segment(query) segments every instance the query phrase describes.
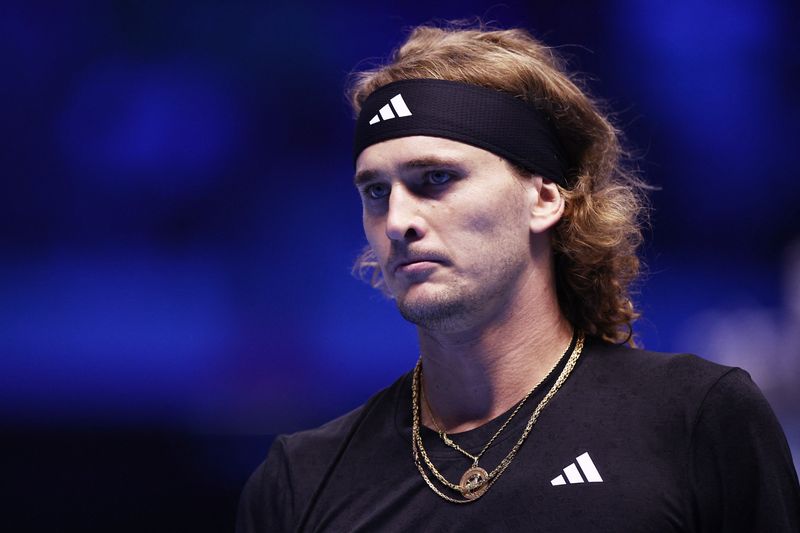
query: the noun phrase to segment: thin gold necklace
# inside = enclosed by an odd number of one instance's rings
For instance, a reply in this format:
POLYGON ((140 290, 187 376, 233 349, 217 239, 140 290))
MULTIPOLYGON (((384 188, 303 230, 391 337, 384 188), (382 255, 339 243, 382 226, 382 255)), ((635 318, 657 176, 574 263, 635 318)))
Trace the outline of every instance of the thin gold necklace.
POLYGON ((506 422, 477 456, 467 455, 474 460, 472 466, 464 472, 458 485, 447 480, 436 468, 430 460, 424 447, 420 432, 420 377, 422 369, 421 358, 417 363, 413 373, 412 386, 412 452, 416 466, 427 485, 438 495, 444 499, 453 503, 469 503, 481 497, 505 471, 530 433, 541 412, 567 379, 581 354, 585 339, 584 334, 580 333, 570 356, 556 381, 534 410, 521 436, 503 460, 490 473, 478 465, 478 460, 483 453, 516 413, 521 405, 515 410, 506 422), (445 494, 433 484, 421 462, 420 457, 436 479, 446 487, 461 494, 465 499, 457 499, 445 494))
POLYGON ((564 352, 550 369, 518 403, 516 407, 510 415, 484 446, 477 455, 473 455, 462 448, 447 435, 447 434, 439 425, 435 415, 428 401, 428 396, 425 390, 424 380, 420 380, 420 395, 430 415, 433 425, 443 442, 450 447, 458 451, 473 461, 473 466, 477 467, 480 458, 491 446, 494 441, 500 434, 504 430, 530 397, 541 385, 545 381, 550 377, 559 364, 568 353, 575 340, 576 335, 574 333, 573 336, 564 352))

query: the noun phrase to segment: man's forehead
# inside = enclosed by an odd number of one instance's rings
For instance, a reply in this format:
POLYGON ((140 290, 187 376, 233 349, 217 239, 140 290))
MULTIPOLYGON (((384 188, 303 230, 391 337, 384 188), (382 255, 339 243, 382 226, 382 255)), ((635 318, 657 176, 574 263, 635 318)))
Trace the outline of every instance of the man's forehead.
POLYGON ((410 136, 406 137, 396 138, 371 145, 362 151, 356 162, 356 183, 363 181, 360 177, 367 176, 384 171, 399 171, 440 165, 447 166, 469 166, 485 162, 503 160, 499 156, 480 148, 453 140, 429 136, 410 136))

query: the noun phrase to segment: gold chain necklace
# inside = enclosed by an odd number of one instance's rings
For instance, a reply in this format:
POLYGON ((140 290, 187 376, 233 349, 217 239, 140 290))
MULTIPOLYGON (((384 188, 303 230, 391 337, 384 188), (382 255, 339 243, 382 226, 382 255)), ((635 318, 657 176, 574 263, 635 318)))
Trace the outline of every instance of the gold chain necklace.
POLYGON ((507 468, 528 436, 541 412, 564 383, 574 367, 583 349, 585 337, 580 333, 570 356, 556 381, 534 410, 521 436, 506 456, 491 473, 477 465, 477 460, 519 409, 519 405, 503 426, 477 456, 467 455, 473 459, 473 465, 465 471, 458 485, 449 481, 438 471, 430 460, 424 447, 420 432, 420 376, 422 368, 421 358, 414 369, 412 383, 412 452, 416 466, 427 485, 440 497, 453 503, 469 503, 481 497, 507 468), (420 457, 436 479, 451 490, 459 492, 465 499, 457 499, 445 494, 435 486, 428 476, 422 463, 420 457))
POLYGON ((420 379, 420 395, 430 415, 433 425, 443 442, 450 447, 458 451, 473 461, 473 467, 477 467, 480 458, 491 446, 494 441, 498 437, 524 405, 528 399, 540 386, 545 381, 550 377, 559 364, 567 354, 575 339, 575 334, 564 352, 550 369, 545 376, 540 379, 518 403, 516 407, 504 423, 494 434, 484 446, 477 455, 473 455, 462 448, 447 435, 447 434, 439 425, 435 415, 428 401, 428 397, 425 389, 424 382, 420 379))

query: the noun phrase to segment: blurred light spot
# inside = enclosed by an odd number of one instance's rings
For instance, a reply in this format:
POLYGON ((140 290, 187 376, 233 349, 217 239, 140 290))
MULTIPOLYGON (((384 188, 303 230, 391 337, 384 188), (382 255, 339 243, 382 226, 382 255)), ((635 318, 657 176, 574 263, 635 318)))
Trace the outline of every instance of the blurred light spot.
POLYGON ((93 392, 95 402, 105 402, 127 392, 142 400, 154 395, 180 397, 203 387, 206 373, 225 352, 232 335, 233 322, 224 273, 201 259, 168 259, 140 254, 135 255, 82 257, 62 256, 44 263, 4 269, 0 289, 5 304, 0 311, 0 337, 3 347, 1 382, 5 395, 15 391, 20 398, 56 403, 69 401, 72 394, 93 392))
POLYGON ((66 156, 83 175, 98 180, 130 183, 134 185, 157 185, 165 182, 192 183, 208 179, 223 168, 236 144, 237 131, 236 111, 232 96, 208 73, 185 64, 147 65, 120 64, 97 66, 78 79, 67 103, 61 126, 60 141, 66 156))
MULTIPOLYGON (((769 3, 753 1, 732 3, 719 1, 699 2, 681 0, 668 3, 624 2, 617 13, 617 19, 626 34, 619 42, 628 44, 626 52, 636 56, 636 63, 649 65, 646 75, 631 73, 631 80, 642 85, 660 101, 653 108, 677 128, 687 145, 692 145, 709 157, 735 154, 738 166, 744 163, 756 167, 763 159, 763 150, 769 148, 769 138, 762 134, 769 129, 774 95, 779 94, 778 81, 772 74, 770 59, 774 48, 776 20, 769 3)), ((727 176, 712 176, 706 176, 714 181, 727 180, 727 176)))
POLYGON ((749 224, 742 214, 763 224, 774 215, 774 188, 786 184, 794 188, 785 171, 786 155, 795 152, 790 140, 795 127, 787 118, 787 110, 797 106, 786 96, 785 81, 779 74, 787 58, 782 41, 795 38, 782 33, 779 11, 774 3, 748 0, 738 2, 677 0, 669 3, 628 1, 617 4, 613 17, 620 73, 638 91, 649 120, 656 125, 660 137, 670 139, 675 159, 665 164, 665 179, 685 211, 684 223, 690 225, 703 224, 720 234, 726 230, 724 221, 729 220, 741 231, 749 224), (691 194, 684 194, 678 187, 691 187, 691 194))

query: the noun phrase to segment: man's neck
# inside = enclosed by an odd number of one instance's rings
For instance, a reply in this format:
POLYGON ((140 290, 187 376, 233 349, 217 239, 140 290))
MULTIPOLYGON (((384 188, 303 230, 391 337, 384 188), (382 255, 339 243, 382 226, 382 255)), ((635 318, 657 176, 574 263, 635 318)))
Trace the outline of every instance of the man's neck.
MULTIPOLYGON (((419 329, 420 346, 423 359, 423 379, 424 393, 440 427, 451 433, 465 431, 481 426, 509 409, 546 376, 568 347, 573 333, 571 325, 561 314, 554 291, 543 290, 523 290, 517 298, 488 322, 461 332, 438 332, 419 329)), ((422 420, 425 425, 433 427, 428 410, 422 408, 422 420)))

